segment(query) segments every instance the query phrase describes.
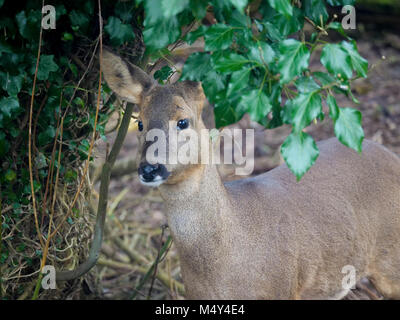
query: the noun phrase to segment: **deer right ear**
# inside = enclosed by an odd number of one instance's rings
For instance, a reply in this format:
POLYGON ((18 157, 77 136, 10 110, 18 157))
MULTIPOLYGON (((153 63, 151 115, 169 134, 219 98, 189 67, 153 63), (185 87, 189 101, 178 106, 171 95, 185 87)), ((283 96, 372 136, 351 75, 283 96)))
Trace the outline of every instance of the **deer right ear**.
POLYGON ((142 70, 138 67, 131 64, 107 49, 103 48, 101 63, 102 63, 102 69, 106 82, 111 89, 122 98, 136 104, 140 104, 142 100, 142 94, 146 91, 155 83, 150 76, 149 76, 142 70))

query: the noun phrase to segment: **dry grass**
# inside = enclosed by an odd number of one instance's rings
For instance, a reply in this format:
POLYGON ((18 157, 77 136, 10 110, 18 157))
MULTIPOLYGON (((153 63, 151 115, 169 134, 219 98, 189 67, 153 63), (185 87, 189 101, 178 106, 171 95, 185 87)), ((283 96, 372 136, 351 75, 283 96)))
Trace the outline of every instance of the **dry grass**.
POLYGON ((113 299, 181 299, 184 292, 183 286, 180 276, 180 270, 178 258, 172 242, 167 244, 169 237, 169 231, 164 224, 158 225, 150 222, 138 221, 135 209, 146 204, 153 208, 161 205, 161 198, 153 193, 130 195, 128 200, 121 204, 121 201, 131 189, 126 187, 118 193, 110 204, 107 219, 105 238, 102 248, 102 255, 98 262, 99 274, 103 288, 104 298, 113 299), (163 244, 166 249, 164 254, 160 255, 156 275, 151 267, 156 262, 163 244), (147 274, 147 280, 143 281, 147 274))

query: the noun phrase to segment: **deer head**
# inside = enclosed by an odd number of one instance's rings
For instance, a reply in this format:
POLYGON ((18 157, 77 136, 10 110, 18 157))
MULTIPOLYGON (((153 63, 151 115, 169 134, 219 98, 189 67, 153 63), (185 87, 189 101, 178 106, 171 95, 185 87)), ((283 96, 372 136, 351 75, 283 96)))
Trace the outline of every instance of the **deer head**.
MULTIPOLYGON (((166 85, 160 85, 141 69, 108 50, 104 49, 102 57, 102 67, 105 79, 110 88, 120 97, 138 105, 139 109, 138 125, 139 131, 139 167, 138 171, 140 180, 144 185, 155 187, 163 183, 175 184, 185 179, 187 175, 198 167, 200 163, 183 164, 176 161, 169 161, 168 157, 164 163, 148 161, 149 150, 157 140, 151 141, 146 139, 151 131, 156 133, 157 139, 160 139, 160 132, 164 139, 166 155, 170 155, 176 150, 171 150, 169 140, 174 132, 190 129, 198 132, 205 127, 200 117, 205 100, 205 96, 200 83, 191 81, 184 81, 166 85)), ((184 142, 179 142, 176 146, 177 149, 184 142)))

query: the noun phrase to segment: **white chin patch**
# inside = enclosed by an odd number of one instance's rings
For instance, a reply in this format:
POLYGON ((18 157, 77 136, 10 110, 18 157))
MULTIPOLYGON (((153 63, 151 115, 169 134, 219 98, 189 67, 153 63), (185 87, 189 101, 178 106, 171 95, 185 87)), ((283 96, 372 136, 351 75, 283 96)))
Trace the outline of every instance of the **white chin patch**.
POLYGON ((162 177, 158 176, 152 181, 150 182, 146 182, 141 175, 140 177, 139 175, 139 179, 142 185, 144 185, 148 187, 157 187, 161 185, 164 181, 162 177))

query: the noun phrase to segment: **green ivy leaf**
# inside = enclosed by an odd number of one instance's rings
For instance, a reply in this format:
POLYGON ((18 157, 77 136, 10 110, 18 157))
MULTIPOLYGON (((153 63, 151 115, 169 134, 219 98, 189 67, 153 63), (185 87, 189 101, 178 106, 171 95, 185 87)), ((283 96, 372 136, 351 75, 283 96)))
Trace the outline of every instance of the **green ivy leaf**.
POLYGON ((202 20, 206 14, 207 7, 206 6, 203 1, 204 0, 190 0, 190 5, 189 5, 192 11, 194 17, 198 20, 202 20))
POLYGON ((230 0, 231 3, 238 11, 243 12, 243 11, 247 4, 248 0, 230 0))
POLYGON ((229 26, 222 24, 215 24, 208 29, 205 33, 205 51, 216 51, 228 49, 232 43, 233 35, 233 28, 229 26))
POLYGON ((340 111, 335 98, 331 95, 328 95, 327 100, 327 104, 329 108, 329 115, 334 121, 337 120, 337 119, 339 115, 339 111, 340 111))
POLYGON ((62 38, 63 41, 72 41, 74 38, 72 34, 67 32, 64 32, 62 38))
POLYGON ((315 91, 320 89, 320 86, 316 83, 312 77, 308 77, 304 76, 299 78, 295 81, 295 84, 299 92, 305 93, 315 91))
POLYGON ((0 54, 5 53, 13 53, 12 47, 8 43, 4 42, 1 39, 0 41, 0 54))
POLYGON ((190 0, 161 0, 161 6, 163 13, 164 17, 168 19, 174 16, 175 16, 181 12, 187 7, 188 7, 189 1, 190 0))
POLYGON ((261 25, 265 26, 263 30, 265 30, 267 38, 271 41, 274 42, 279 42, 283 40, 284 38, 284 37, 280 31, 275 25, 270 22, 265 22, 261 25))
POLYGON ((334 131, 336 136, 342 144, 355 150, 360 153, 362 149, 362 142, 364 138, 364 132, 361 125, 362 119, 362 115, 360 111, 350 108, 341 108, 337 119, 334 124, 334 131))
POLYGON ((281 153, 286 163, 289 168, 299 181, 302 177, 310 168, 315 162, 319 155, 319 151, 317 146, 313 138, 309 134, 300 131, 299 133, 292 132, 283 143, 281 147, 281 153))
POLYGON ((161 21, 164 19, 163 13, 160 4, 160 0, 146 0, 145 2, 144 0, 145 14, 145 18, 144 23, 145 27, 152 25, 161 21))
POLYGON ((14 97, 4 97, 0 99, 0 114, 10 118, 14 115, 15 112, 19 110, 20 107, 18 99, 14 97))
POLYGON ((270 45, 264 42, 258 42, 258 43, 251 46, 248 55, 249 59, 254 60, 260 63, 261 64, 265 64, 270 65, 274 60, 275 56, 275 52, 270 45))
POLYGON ((231 54, 221 56, 214 61, 215 68, 217 71, 224 72, 229 72, 236 71, 240 70, 243 66, 244 65, 250 61, 241 55, 234 53, 229 53, 231 54))
POLYGON ((133 2, 119 1, 115 4, 114 11, 115 15, 120 18, 123 22, 126 22, 132 20, 135 11, 134 8, 135 4, 133 2))
POLYGON ((180 79, 183 80, 201 81, 204 76, 210 71, 211 67, 211 56, 207 53, 201 52, 197 52, 190 55, 186 61, 183 68, 182 75, 180 79))
POLYGON ((275 9, 275 10, 288 17, 291 17, 293 14, 293 7, 290 2, 289 0, 268 0, 269 3, 271 7, 275 9))
POLYGON ((321 62, 329 72, 339 78, 347 79, 351 78, 352 74, 352 69, 351 58, 349 54, 343 49, 341 45, 335 44, 327 44, 323 49, 321 55, 321 59, 320 57, 321 62))
POLYGON ((237 116, 235 110, 229 104, 223 103, 221 104, 216 104, 214 108, 214 112, 216 124, 216 127, 219 128, 229 125, 237 121, 237 116))
POLYGON ((297 8, 293 8, 293 16, 289 17, 280 13, 275 14, 272 18, 270 22, 278 29, 282 37, 287 37, 287 36, 296 32, 303 28, 304 24, 304 16, 301 10, 297 8))
POLYGON ((108 19, 107 25, 104 28, 105 32, 109 34, 111 42, 113 45, 118 46, 126 42, 133 40, 135 37, 135 35, 131 26, 132 25, 122 23, 120 19, 116 17, 112 16, 108 19))
POLYGON ((6 73, 0 72, 0 84, 3 90, 4 90, 11 96, 15 96, 20 92, 24 78, 24 74, 12 75, 11 76, 8 72, 6 73))
POLYGON ((185 40, 188 44, 193 44, 199 37, 204 36, 204 34, 207 29, 207 27, 203 25, 201 26, 195 30, 191 32, 186 35, 185 40))
POLYGON ((166 80, 173 74, 173 70, 167 65, 158 70, 154 73, 154 77, 155 79, 159 79, 161 82, 166 80))
POLYGON ((46 130, 42 132, 38 135, 38 144, 42 146, 47 144, 51 142, 55 136, 56 133, 56 129, 52 126, 48 126, 46 130))
POLYGON ((339 22, 336 21, 334 22, 329 23, 326 29, 331 29, 335 30, 339 33, 344 37, 348 39, 350 39, 350 38, 346 33, 346 32, 343 28, 342 24, 339 22))
POLYGON ((326 22, 329 16, 328 11, 327 13, 326 5, 324 0, 303 0, 303 6, 305 14, 308 17, 316 23, 317 25, 321 25, 321 16, 324 24, 326 22))
MULTIPOLYGON (((37 79, 40 80, 47 80, 49 77, 50 72, 54 72, 58 70, 58 66, 54 61, 54 55, 41 55, 40 58, 38 71, 37 75, 37 79)), ((33 65, 31 69, 31 73, 34 73, 36 65, 33 65)))
MULTIPOLYGON (((34 188, 33 188, 35 193, 41 189, 41 185, 38 181, 34 180, 33 182, 34 188)), ((23 193, 27 194, 31 194, 31 185, 29 183, 24 186, 23 193)))
POLYGON ((293 124, 293 131, 297 133, 304 129, 313 119, 317 118, 322 111, 321 97, 317 90, 312 92, 299 93, 297 97, 292 100, 288 100, 285 105, 284 112, 284 121, 289 124, 293 124))
POLYGON ((322 86, 329 85, 330 85, 337 82, 337 81, 334 77, 327 73, 323 72, 320 72, 318 71, 313 73, 314 78, 318 80, 321 84, 322 86))
POLYGON ((90 20, 89 19, 88 15, 87 15, 80 11, 74 10, 72 10, 69 15, 69 18, 72 26, 79 27, 79 30, 83 31, 83 32, 88 28, 90 20))
POLYGON ((76 97, 73 101, 76 105, 83 109, 84 107, 85 109, 85 104, 82 98, 78 97, 76 97))
POLYGON ((38 10, 30 10, 27 15, 25 11, 22 11, 15 16, 19 32, 23 38, 29 40, 31 39, 39 36, 39 34, 41 23, 41 12, 38 10))
POLYGON ((360 76, 365 77, 367 76, 368 68, 368 61, 361 56, 358 52, 355 42, 351 43, 344 40, 341 44, 342 48, 347 52, 350 57, 353 68, 357 73, 360 76))
POLYGON ((250 68, 245 68, 238 71, 236 71, 232 73, 230 81, 228 85, 227 95, 229 96, 238 92, 243 89, 247 87, 251 70, 250 68))
POLYGON ((180 34, 180 30, 178 21, 175 16, 169 19, 163 19, 157 23, 150 27, 146 27, 143 33, 144 40, 146 45, 148 49, 153 50, 160 49, 167 46, 169 44, 175 42, 178 38, 180 34))
POLYGON ((282 41, 279 47, 280 55, 281 53, 278 63, 278 68, 281 75, 280 83, 286 83, 290 82, 293 78, 308 68, 310 54, 309 50, 304 43, 298 41, 293 39, 288 39, 283 41, 282 41))
POLYGON ((213 70, 210 70, 205 76, 202 80, 202 85, 204 89, 204 91, 208 99, 211 103, 213 103, 217 102, 221 92, 225 90, 225 80, 226 76, 220 74, 213 70))
POLYGON ((324 72, 314 72, 313 75, 314 78, 321 83, 322 86, 328 86, 332 87, 333 91, 340 94, 347 94, 347 92, 349 85, 348 81, 340 81, 329 74, 324 72))
POLYGON ((242 97, 239 103, 239 109, 249 113, 251 120, 258 122, 261 122, 267 115, 271 110, 272 106, 266 94, 261 90, 257 89, 253 89, 242 96, 242 97))
POLYGON ((8 182, 11 182, 15 180, 17 175, 16 175, 15 171, 14 171, 10 169, 9 169, 6 171, 5 178, 8 182))

